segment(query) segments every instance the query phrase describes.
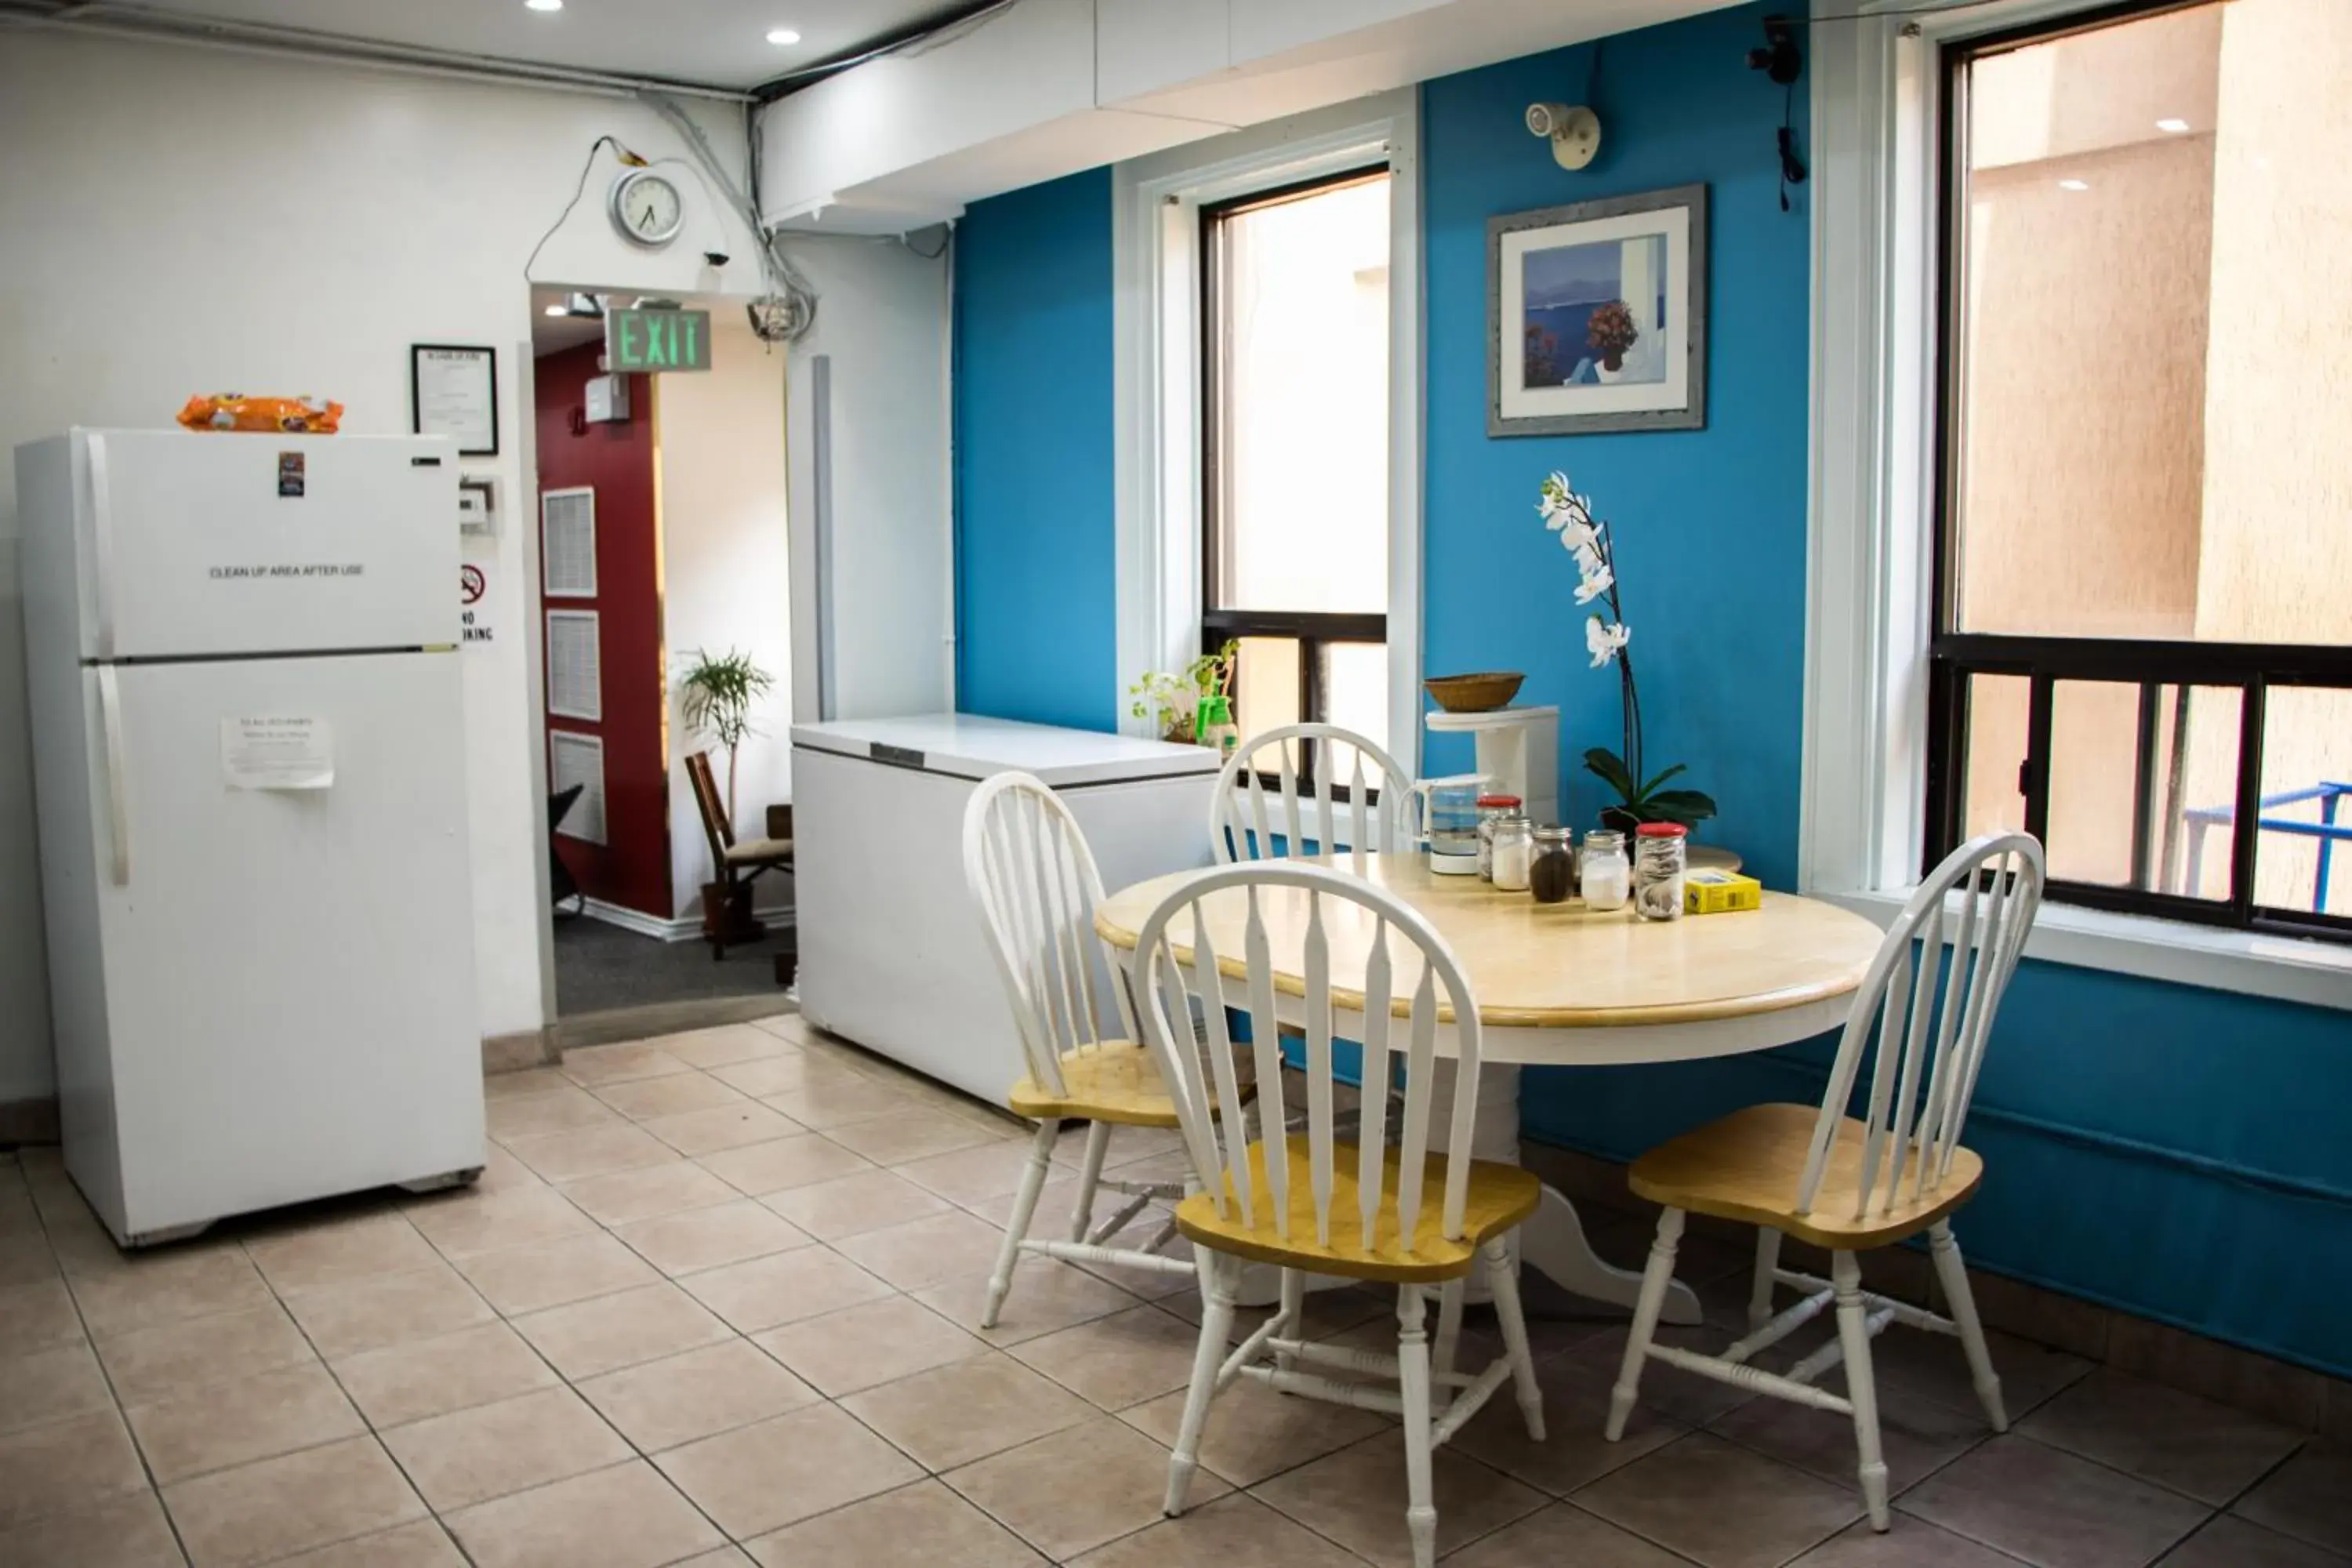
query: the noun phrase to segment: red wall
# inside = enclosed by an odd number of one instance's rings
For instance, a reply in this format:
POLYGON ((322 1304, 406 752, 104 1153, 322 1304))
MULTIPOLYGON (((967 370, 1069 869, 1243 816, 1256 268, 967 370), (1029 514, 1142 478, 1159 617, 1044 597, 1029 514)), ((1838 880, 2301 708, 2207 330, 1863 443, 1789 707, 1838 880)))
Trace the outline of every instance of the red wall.
POLYGON ((600 616, 602 723, 548 716, 550 729, 599 736, 604 742, 607 844, 600 847, 558 833, 557 849, 589 896, 665 920, 672 917, 667 784, 663 733, 667 700, 663 686, 652 400, 643 377, 630 376, 631 415, 627 424, 592 424, 575 435, 572 420, 584 403, 584 383, 596 374, 601 344, 590 343, 536 360, 536 408, 539 479, 541 489, 595 488, 598 596, 550 601, 554 608, 595 610, 600 616))

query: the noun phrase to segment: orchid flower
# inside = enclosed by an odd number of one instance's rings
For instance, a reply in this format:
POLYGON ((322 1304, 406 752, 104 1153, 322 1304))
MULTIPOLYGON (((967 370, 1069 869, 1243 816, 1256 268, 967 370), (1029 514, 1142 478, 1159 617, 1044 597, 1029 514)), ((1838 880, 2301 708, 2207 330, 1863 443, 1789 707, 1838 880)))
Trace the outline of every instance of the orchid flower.
POLYGON ((1586 631, 1586 643, 1591 657, 1591 668, 1600 668, 1611 663, 1630 640, 1630 627, 1621 624, 1612 626, 1605 623, 1597 613, 1588 617, 1586 631))
POLYGON ((1588 605, 1608 590, 1614 582, 1613 574, 1608 565, 1597 562, 1585 569, 1575 595, 1576 601, 1580 605, 1588 605))

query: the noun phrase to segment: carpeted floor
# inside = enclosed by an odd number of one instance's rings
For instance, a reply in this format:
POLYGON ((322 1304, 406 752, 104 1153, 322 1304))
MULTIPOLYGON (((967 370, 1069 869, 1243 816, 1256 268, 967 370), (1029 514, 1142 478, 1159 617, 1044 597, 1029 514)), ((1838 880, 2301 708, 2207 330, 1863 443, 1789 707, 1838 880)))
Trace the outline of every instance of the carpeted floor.
POLYGON ((728 948, 724 960, 714 962, 709 946, 700 940, 667 942, 623 930, 593 918, 559 916, 553 927, 559 1014, 565 1017, 660 1003, 779 993, 774 981, 773 958, 781 942, 791 941, 792 926, 772 926, 768 938, 752 945, 728 948))

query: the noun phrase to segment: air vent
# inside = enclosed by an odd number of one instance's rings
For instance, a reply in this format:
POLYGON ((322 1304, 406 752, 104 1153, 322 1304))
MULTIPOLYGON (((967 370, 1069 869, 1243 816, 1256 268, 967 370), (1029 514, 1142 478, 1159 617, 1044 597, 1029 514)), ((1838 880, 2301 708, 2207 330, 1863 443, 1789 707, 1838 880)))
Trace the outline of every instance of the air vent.
POLYGON ((598 738, 553 730, 550 733, 550 793, 559 795, 577 784, 583 791, 556 830, 559 834, 601 847, 606 843, 603 742, 598 738))
POLYGON ((547 611, 548 714, 593 722, 602 722, 599 616, 595 611, 547 611))
POLYGON ((593 488, 577 488, 547 491, 542 494, 542 547, 543 591, 546 597, 593 597, 597 595, 595 506, 593 488))

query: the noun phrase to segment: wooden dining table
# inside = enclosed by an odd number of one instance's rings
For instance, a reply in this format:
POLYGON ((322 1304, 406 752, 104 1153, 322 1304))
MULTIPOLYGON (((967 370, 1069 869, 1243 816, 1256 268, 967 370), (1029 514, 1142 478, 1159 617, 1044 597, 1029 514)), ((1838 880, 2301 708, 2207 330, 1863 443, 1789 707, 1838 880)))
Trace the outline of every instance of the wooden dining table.
MULTIPOLYGON (((1424 916, 1456 954, 1478 1004, 1481 1063, 1477 1156, 1517 1160, 1519 1067, 1579 1067, 1681 1061, 1770 1049, 1841 1027, 1882 935, 1866 918, 1818 900, 1766 891, 1760 909, 1648 922, 1631 910, 1594 911, 1577 900, 1547 906, 1473 878, 1432 874, 1421 855, 1365 856, 1363 874, 1424 916)), ((1540 1208, 1520 1229, 1521 1260, 1577 1297, 1631 1307, 1641 1275, 1608 1264, 1593 1251, 1571 1202, 1548 1186, 1540 1208)), ((1301 1022, 1308 894, 1299 888, 1257 889, 1274 974, 1278 1023, 1301 1022)), ((1322 915, 1336 1008, 1335 1033, 1351 1038, 1349 1005, 1360 1028, 1361 981, 1375 927, 1370 910, 1327 900, 1322 915)), ((1141 882, 1112 893, 1097 910, 1096 930, 1114 951, 1130 958, 1141 927, 1158 903, 1200 872, 1185 870, 1141 882)), ((1201 908, 1220 954, 1243 953, 1248 890, 1234 887, 1209 894, 1201 908)), ((1678 1283, 1665 1306, 1666 1321, 1695 1324, 1701 1316, 1696 1295, 1678 1283)), ((1459 1050, 1450 1009, 1442 1009, 1436 1040, 1441 1056, 1459 1050)), ((1189 961, 1190 925, 1180 918, 1168 931, 1180 960, 1189 961)), ((1247 1010, 1244 982, 1226 973, 1227 1005, 1247 1010)), ((1400 970, 1394 995, 1410 996, 1410 983, 1400 970)))

